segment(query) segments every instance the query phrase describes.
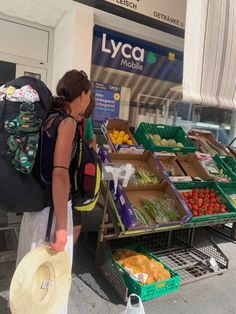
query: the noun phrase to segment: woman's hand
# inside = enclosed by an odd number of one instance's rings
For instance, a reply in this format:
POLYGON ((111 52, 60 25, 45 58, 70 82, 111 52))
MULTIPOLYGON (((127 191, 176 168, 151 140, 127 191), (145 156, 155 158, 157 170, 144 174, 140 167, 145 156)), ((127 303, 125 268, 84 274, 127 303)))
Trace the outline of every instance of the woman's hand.
POLYGON ((55 251, 59 252, 64 250, 67 242, 67 231, 64 229, 60 229, 56 231, 56 233, 55 238, 56 238, 54 243, 51 243, 51 248, 55 251))

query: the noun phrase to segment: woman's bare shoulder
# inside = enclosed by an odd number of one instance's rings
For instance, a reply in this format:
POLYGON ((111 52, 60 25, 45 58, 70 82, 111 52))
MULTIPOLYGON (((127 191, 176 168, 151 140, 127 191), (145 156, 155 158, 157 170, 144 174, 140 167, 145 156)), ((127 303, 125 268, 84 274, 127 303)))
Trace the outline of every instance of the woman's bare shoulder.
POLYGON ((69 116, 65 118, 61 121, 61 122, 58 129, 58 133, 61 134, 70 134, 70 133, 74 135, 76 128, 77 124, 75 119, 73 117, 69 116))

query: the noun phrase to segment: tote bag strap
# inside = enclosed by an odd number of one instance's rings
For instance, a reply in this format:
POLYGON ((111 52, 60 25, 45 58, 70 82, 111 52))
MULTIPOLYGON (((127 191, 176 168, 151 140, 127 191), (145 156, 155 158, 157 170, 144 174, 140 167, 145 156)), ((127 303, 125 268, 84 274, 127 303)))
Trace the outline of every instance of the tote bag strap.
POLYGON ((45 240, 47 242, 49 242, 50 238, 51 229, 52 225, 53 215, 54 209, 52 205, 50 207, 49 213, 47 226, 45 240))

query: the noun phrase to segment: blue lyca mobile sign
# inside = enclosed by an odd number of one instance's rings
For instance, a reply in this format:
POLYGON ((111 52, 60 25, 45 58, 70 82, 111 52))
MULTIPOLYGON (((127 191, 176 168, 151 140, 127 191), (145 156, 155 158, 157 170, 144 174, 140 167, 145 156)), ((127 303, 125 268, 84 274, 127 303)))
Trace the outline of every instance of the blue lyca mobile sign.
POLYGON ((160 45, 153 44, 149 42, 142 40, 100 27, 95 25, 94 30, 93 47, 92 62, 93 64, 138 74, 159 79, 178 83, 182 83, 183 63, 183 53, 160 45))

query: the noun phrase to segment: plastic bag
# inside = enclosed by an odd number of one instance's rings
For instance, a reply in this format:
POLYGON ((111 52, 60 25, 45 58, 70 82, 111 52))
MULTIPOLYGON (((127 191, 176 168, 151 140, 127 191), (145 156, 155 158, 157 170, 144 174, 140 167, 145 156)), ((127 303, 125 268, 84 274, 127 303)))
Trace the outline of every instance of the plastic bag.
POLYGON ((128 299, 127 305, 125 311, 120 314, 145 314, 144 308, 143 305, 141 298, 137 295, 135 294, 131 294, 128 299), (138 298, 139 302, 138 306, 132 306, 131 302, 131 298, 134 297, 138 298))

